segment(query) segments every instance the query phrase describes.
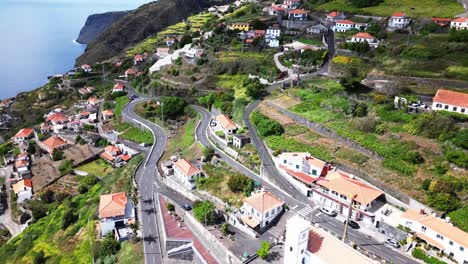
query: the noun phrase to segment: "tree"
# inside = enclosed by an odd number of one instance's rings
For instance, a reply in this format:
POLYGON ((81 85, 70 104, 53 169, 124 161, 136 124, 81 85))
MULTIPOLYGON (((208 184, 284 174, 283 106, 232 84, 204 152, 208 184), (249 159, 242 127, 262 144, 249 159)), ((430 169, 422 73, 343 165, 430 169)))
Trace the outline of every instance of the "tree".
POLYGON ((258 99, 265 95, 266 91, 266 85, 262 84, 259 79, 255 78, 256 79, 249 79, 242 84, 246 87, 246 94, 252 98, 253 99, 258 99))
POLYGON ((261 243, 261 247, 257 250, 257 254, 261 259, 265 260, 269 254, 270 248, 270 243, 267 241, 262 241, 261 243))
POLYGON ((429 193, 426 198, 428 205, 435 208, 436 209, 441 211, 448 212, 454 211, 461 207, 461 204, 459 200, 456 196, 450 194, 444 193, 429 193))
POLYGON ((46 263, 47 258, 46 257, 43 251, 41 250, 35 254, 33 260, 32 264, 42 264, 46 263))
POLYGON ((62 221, 62 225, 61 226, 62 230, 64 230, 69 226, 75 222, 79 218, 75 215, 74 210, 75 212, 75 207, 74 209, 73 207, 66 211, 66 212, 63 217, 62 221))
POLYGON ((235 193, 243 192, 249 185, 250 182, 253 182, 253 180, 242 174, 235 174, 230 176, 227 184, 230 190, 235 193))
POLYGON ((468 206, 464 206, 463 208, 457 210, 450 213, 449 212, 449 217, 450 217, 452 222, 461 229, 466 232, 468 232, 468 220, 467 222, 468 216, 468 206))
POLYGON ((139 228, 139 222, 135 221, 134 222, 129 225, 129 226, 131 229, 134 237, 136 238, 138 234, 139 228))
POLYGON ((119 242, 115 240, 113 236, 112 235, 108 235, 101 241, 97 243, 96 242, 95 257, 97 258, 104 259, 108 256, 116 255, 115 254, 119 251, 121 246, 119 242))
POLYGON ((41 196, 41 200, 48 204, 53 203, 55 200, 55 194, 51 189, 47 189, 41 196))
POLYGON ((72 172, 73 170, 73 162, 69 160, 65 160, 60 164, 59 168, 58 168, 62 176, 63 175, 68 174, 72 172))
POLYGON ((203 201, 201 202, 195 202, 193 206, 193 210, 195 218, 200 222, 205 224, 206 225, 214 224, 218 223, 219 219, 219 218, 215 210, 215 205, 210 201, 203 201))
POLYGON ((63 151, 59 150, 54 150, 52 154, 52 159, 53 161, 57 161, 62 159, 64 154, 63 151))
POLYGON ((175 208, 173 204, 172 203, 168 203, 166 206, 166 209, 170 212, 174 212, 175 210, 175 208))
POLYGON ((223 223, 221 226, 221 232, 223 236, 225 236, 229 234, 230 232, 229 228, 229 224, 227 223, 223 223))
POLYGON ((213 157, 215 153, 215 150, 213 148, 209 147, 205 147, 203 150, 203 156, 205 156, 206 160, 207 161, 211 161, 211 160, 213 157))

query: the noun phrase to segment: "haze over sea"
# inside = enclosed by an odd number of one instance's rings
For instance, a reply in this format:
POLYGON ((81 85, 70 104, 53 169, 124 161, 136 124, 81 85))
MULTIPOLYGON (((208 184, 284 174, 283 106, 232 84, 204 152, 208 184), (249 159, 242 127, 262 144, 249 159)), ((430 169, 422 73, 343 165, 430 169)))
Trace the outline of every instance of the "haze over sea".
POLYGON ((141 5, 151 1, 147 0, 0 0, 0 100, 14 96, 19 92, 31 90, 41 86, 47 82, 47 76, 65 72, 73 67, 75 60, 84 50, 85 46, 74 42, 87 18, 91 14, 134 9, 141 5))

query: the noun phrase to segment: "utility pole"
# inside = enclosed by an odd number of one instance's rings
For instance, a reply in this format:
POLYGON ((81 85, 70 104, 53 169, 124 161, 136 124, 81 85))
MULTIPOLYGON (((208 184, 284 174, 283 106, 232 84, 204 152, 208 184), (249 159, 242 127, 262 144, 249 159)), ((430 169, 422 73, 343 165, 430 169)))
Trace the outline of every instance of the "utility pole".
MULTIPOLYGON (((408 27, 408 35, 407 42, 407 46, 409 46, 410 37, 411 33, 411 29, 412 28, 408 27)), ((415 8, 413 7, 411 7, 410 10, 411 10, 410 13, 410 22, 411 24, 412 15, 413 17, 413 12, 415 8)))
POLYGON ((345 224, 343 236, 342 241, 345 242, 346 242, 348 226, 349 226, 349 223, 352 212, 352 205, 354 200, 356 196, 356 194, 352 194, 350 197, 350 202, 348 206, 348 210, 346 223, 345 224))

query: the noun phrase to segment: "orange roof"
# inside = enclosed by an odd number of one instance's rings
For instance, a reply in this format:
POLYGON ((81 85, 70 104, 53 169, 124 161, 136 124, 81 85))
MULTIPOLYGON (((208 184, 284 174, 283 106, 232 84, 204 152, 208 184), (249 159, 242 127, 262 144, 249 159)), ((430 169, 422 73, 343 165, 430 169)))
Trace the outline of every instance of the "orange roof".
POLYGON ((55 122, 61 122, 67 119, 67 117, 61 113, 55 113, 53 114, 47 118, 47 120, 55 122))
POLYGON ((433 99, 433 102, 448 104, 463 107, 468 107, 468 94, 466 93, 457 92, 448 90, 440 89, 439 89, 433 99))
POLYGON ((127 154, 122 156, 122 160, 127 161, 131 159, 131 156, 127 154))
POLYGON ((435 22, 448 22, 453 21, 449 18, 439 18, 433 17, 431 20, 435 22))
POLYGON ((108 110, 104 110, 102 113, 103 115, 108 116, 113 116, 114 114, 112 110, 110 109, 106 109, 108 110))
POLYGON ((339 14, 335 11, 330 12, 327 16, 334 17, 335 17, 339 14))
POLYGON ((113 88, 115 90, 123 90, 124 88, 124 87, 123 83, 116 83, 113 88))
POLYGON ((84 64, 80 67, 84 69, 87 68, 91 68, 91 66, 87 64, 84 64))
POLYGON ((15 163, 15 167, 18 168, 27 167, 28 165, 28 161, 26 160, 17 160, 15 163))
POLYGON ((67 143, 59 137, 55 136, 51 136, 46 140, 42 142, 48 149, 49 152, 53 152, 53 150, 62 146, 68 145, 67 144, 67 143))
POLYGON ((316 179, 305 173, 299 171, 295 171, 291 169, 289 169, 285 166, 284 165, 280 165, 280 168, 284 170, 284 171, 296 179, 304 183, 305 184, 311 185, 312 183, 316 182, 316 179))
POLYGON ((396 12, 398 13, 394 13, 393 12, 392 17, 402 17, 406 16, 406 14, 402 12, 396 12))
POLYGON ((101 157, 107 160, 112 162, 113 160, 114 162, 115 157, 105 152, 102 152, 100 155, 101 157))
POLYGON ((119 147, 111 145, 110 145, 106 147, 105 148, 105 152, 113 155, 116 155, 121 152, 121 149, 119 147))
POLYGON ((32 180, 30 179, 23 179, 14 184, 12 186, 15 193, 16 194, 21 191, 24 191, 26 187, 27 188, 32 189, 32 180))
POLYGON ((308 12, 304 10, 300 9, 295 9, 288 12, 290 14, 307 14, 308 12))
POLYGON ((253 40, 255 39, 248 39, 247 38, 246 43, 253 43, 253 40))
POLYGON ((134 56, 134 60, 143 60, 143 56, 140 54, 138 54, 134 56))
POLYGON ((20 130, 19 131, 15 136, 17 138, 26 138, 31 136, 34 131, 34 129, 28 128, 24 128, 20 130))
MULTIPOLYGON (((458 228, 457 228, 441 219, 429 214, 422 214, 418 211, 410 209, 403 213, 401 217, 407 219, 418 222, 423 225, 429 228, 443 236, 458 243, 468 249, 468 233, 465 232, 458 228)), ((421 237, 422 239, 426 240, 425 238, 421 237)), ((428 241, 429 242, 432 244, 432 242, 428 241)))
POLYGON ((254 208, 259 212, 267 212, 284 204, 284 202, 279 199, 271 193, 267 191, 263 192, 261 192, 253 195, 245 199, 244 202, 254 208))
POLYGON ((462 17, 452 20, 452 22, 463 22, 461 23, 465 22, 468 22, 468 17, 462 17))
POLYGON ((273 10, 280 11, 284 11, 285 9, 281 7, 276 5, 272 5, 271 7, 273 10))
POLYGON ((356 195, 354 200, 364 205, 368 204, 378 198, 383 192, 372 187, 360 181, 353 179, 349 178, 345 173, 338 171, 330 173, 323 179, 318 181, 317 184, 344 195, 348 197, 356 195))
POLYGON ((260 34, 265 34, 265 30, 255 30, 255 33, 260 34))
POLYGON ((337 20, 336 23, 339 24, 356 24, 352 21, 348 20, 337 20))
POLYGON ((200 173, 201 171, 197 168, 190 162, 184 159, 179 159, 178 161, 173 164, 178 167, 184 174, 187 177, 189 177, 200 173))
POLYGON ((326 164, 327 163, 319 159, 312 157, 306 157, 306 159, 307 163, 311 165, 319 168, 323 168, 326 164))
POLYGON ((126 75, 132 75, 136 74, 136 71, 134 69, 130 68, 131 69, 127 69, 125 72, 126 75))
POLYGON ((100 196, 99 211, 99 217, 102 218, 107 218, 121 216, 125 215, 125 210, 127 202, 127 198, 126 193, 122 192, 118 193, 110 194, 100 196))
POLYGON ((370 34, 366 32, 360 32, 356 34, 351 37, 358 38, 371 39, 375 39, 375 37, 370 34))
POLYGON ((221 125, 224 129, 236 129, 237 127, 235 123, 227 116, 223 114, 216 116, 216 119, 221 125))

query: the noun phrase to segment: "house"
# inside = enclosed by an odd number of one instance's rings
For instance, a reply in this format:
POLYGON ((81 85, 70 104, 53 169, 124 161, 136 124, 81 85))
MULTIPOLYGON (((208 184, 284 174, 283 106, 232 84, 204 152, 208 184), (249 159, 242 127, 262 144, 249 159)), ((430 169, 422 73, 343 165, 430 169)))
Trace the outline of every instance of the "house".
POLYGON ((235 123, 227 116, 223 114, 216 116, 216 120, 217 124, 221 127, 224 132, 225 135, 230 135, 235 133, 237 129, 237 127, 235 123))
POLYGON ((264 229, 271 223, 283 212, 283 208, 284 202, 275 196, 271 193, 267 191, 263 191, 255 194, 245 199, 243 205, 240 209, 243 215, 241 219, 245 224, 254 229, 264 229))
POLYGON ((125 79, 127 79, 127 81, 130 77, 134 77, 137 73, 136 70, 132 69, 134 68, 130 68, 126 70, 124 74, 125 74, 125 79))
POLYGON ((12 185, 13 190, 15 194, 17 197, 17 203, 21 204, 22 203, 26 200, 30 200, 32 197, 33 192, 32 181, 31 179, 23 179, 12 185))
POLYGON ((124 84, 122 83, 116 83, 113 88, 112 91, 112 93, 123 92, 124 90, 124 84))
POLYGON ((175 39, 173 38, 169 38, 169 37, 165 39, 166 45, 167 46, 169 47, 175 44, 175 39))
POLYGON ((300 0, 284 0, 283 5, 287 7, 289 9, 294 9, 298 8, 300 4, 300 0))
POLYGON ((90 105, 95 106, 101 103, 102 101, 102 100, 95 97, 91 97, 87 100, 87 104, 90 105))
POLYGON ((54 151, 58 150, 62 150, 66 148, 68 145, 68 143, 66 142, 61 138, 57 136, 51 136, 46 140, 41 142, 39 145, 42 149, 52 155, 54 151))
POLYGON ((410 23, 411 19, 408 17, 407 17, 405 13, 399 12, 392 14, 392 15, 389 20, 388 26, 392 28, 403 28, 407 27, 410 23))
POLYGON ((337 21, 338 20, 345 20, 346 18, 346 17, 343 12, 339 13, 339 12, 334 11, 329 13, 326 16, 326 21, 333 22, 337 21))
POLYGON ((375 37, 370 34, 366 32, 360 32, 352 36, 351 40, 349 42, 356 43, 360 43, 367 42, 371 48, 377 48, 379 44, 379 41, 375 37))
POLYGON ((455 28, 457 30, 468 30, 468 17, 462 17, 455 19, 450 22, 450 28, 455 28))
POLYGON ((79 95, 86 96, 90 94, 90 93, 87 89, 83 88, 81 88, 77 91, 81 94, 79 95))
POLYGON ((86 73, 88 73, 92 72, 92 68, 91 66, 87 64, 83 64, 81 67, 81 69, 86 73))
POLYGON ((30 173, 29 168, 29 160, 27 159, 16 159, 14 164, 16 171, 20 174, 22 178, 28 177, 30 173))
POLYGON ((102 113, 102 116, 104 121, 108 121, 114 117, 114 114, 112 110, 110 109, 106 109, 108 110, 104 110, 102 113))
POLYGON ((438 25, 442 27, 445 27, 450 26, 452 19, 448 18, 436 18, 434 17, 430 20, 433 22, 438 25))
POLYGON ((464 114, 468 114, 468 94, 466 93, 457 92, 443 89, 439 89, 433 99, 432 110, 437 111, 443 110, 453 112, 464 114))
POLYGON ((170 160, 168 161, 166 161, 161 164, 161 168, 165 176, 173 175, 174 173, 174 166, 172 161, 170 160))
POLYGON ((249 31, 250 26, 249 23, 243 22, 233 22, 235 23, 231 23, 228 27, 230 30, 234 30, 245 31, 245 32, 249 31))
POLYGON ((468 263, 468 233, 465 232, 458 228, 453 226, 448 218, 444 220, 430 214, 425 213, 424 210, 418 211, 409 209, 401 215, 401 224, 410 229, 418 240, 424 241, 429 245, 439 251, 444 253, 455 260, 458 263, 463 264, 468 263))
POLYGON ((175 162, 174 163, 174 174, 179 181, 179 182, 183 183, 186 188, 190 190, 194 189, 196 185, 196 179, 201 176, 202 172, 190 162, 184 159, 180 159, 175 162))
POLYGON ((190 48, 189 50, 185 52, 185 57, 188 59, 197 59, 202 57, 204 53, 203 49, 190 48))
POLYGON ((296 215, 287 220, 284 247, 284 264, 334 264, 350 263, 369 264, 375 263, 375 261, 367 257, 354 249, 331 234, 310 224, 308 220, 296 215))
POLYGON ((316 24, 318 25, 313 25, 306 28, 306 32, 309 34, 315 35, 319 35, 326 34, 328 32, 328 28, 321 24, 316 24))
POLYGON ((34 129, 30 128, 22 128, 24 129, 20 129, 14 137, 14 141, 19 144, 20 142, 27 141, 30 139, 32 139, 34 135, 34 129))
POLYGON ((248 45, 252 45, 254 41, 254 39, 252 38, 248 38, 250 39, 246 39, 245 43, 248 45))
POLYGON ((307 20, 308 16, 308 12, 302 9, 295 9, 288 11, 288 19, 291 20, 295 20, 302 21, 307 20))
POLYGON ((69 122, 69 118, 66 116, 61 112, 57 112, 51 115, 46 118, 46 121, 50 122, 52 125, 56 125, 65 124, 68 122, 69 122))
POLYGON ((136 54, 134 57, 133 61, 135 66, 138 65, 144 61, 143 56, 140 54, 136 54))
POLYGON ((271 48, 278 48, 280 47, 280 43, 279 39, 275 38, 270 38, 266 39, 266 41, 267 45, 271 48))
POLYGON ((265 30, 255 30, 254 33, 254 37, 257 38, 261 38, 265 36, 266 32, 265 30))
POLYGON ((0 108, 9 108, 14 102, 14 100, 12 99, 6 99, 0 102, 0 108))
POLYGON ((232 143, 234 147, 239 148, 240 148, 246 144, 250 143, 250 137, 246 135, 240 134, 234 134, 233 137, 232 143))
POLYGON ((272 4, 271 6, 267 8, 267 11, 269 15, 283 15, 285 13, 285 9, 283 7, 276 5, 272 4))
POLYGON ((281 35, 281 29, 279 25, 278 24, 274 24, 267 29, 265 34, 265 38, 279 38, 281 35))
POLYGON ((365 30, 366 27, 367 29, 367 24, 365 23, 356 23, 352 21, 348 20, 337 20, 335 24, 332 28, 333 31, 338 32, 345 32, 352 29, 365 30))
POLYGON ((131 201, 123 191, 119 193, 115 193, 103 195, 100 196, 99 208, 98 211, 100 221, 99 225, 101 238, 109 234, 112 233, 117 240, 122 241, 128 239, 128 235, 131 233, 128 225, 135 222, 135 210, 133 205, 131 201))
POLYGON ((156 54, 159 58, 163 58, 169 55, 170 53, 170 48, 166 47, 158 47, 156 50, 156 54))
POLYGON ((110 146, 105 147, 104 151, 100 155, 101 158, 117 167, 120 167, 130 160, 132 156, 124 152, 120 147, 112 145, 108 145, 110 146))
POLYGON ((351 218, 355 220, 362 220, 373 224, 375 217, 374 212, 380 208, 384 203, 385 198, 383 192, 356 179, 351 175, 335 169, 333 172, 327 174, 324 178, 320 178, 315 184, 313 189, 312 198, 321 206, 335 210, 339 214, 346 216, 348 215, 349 204, 352 202, 351 218))

